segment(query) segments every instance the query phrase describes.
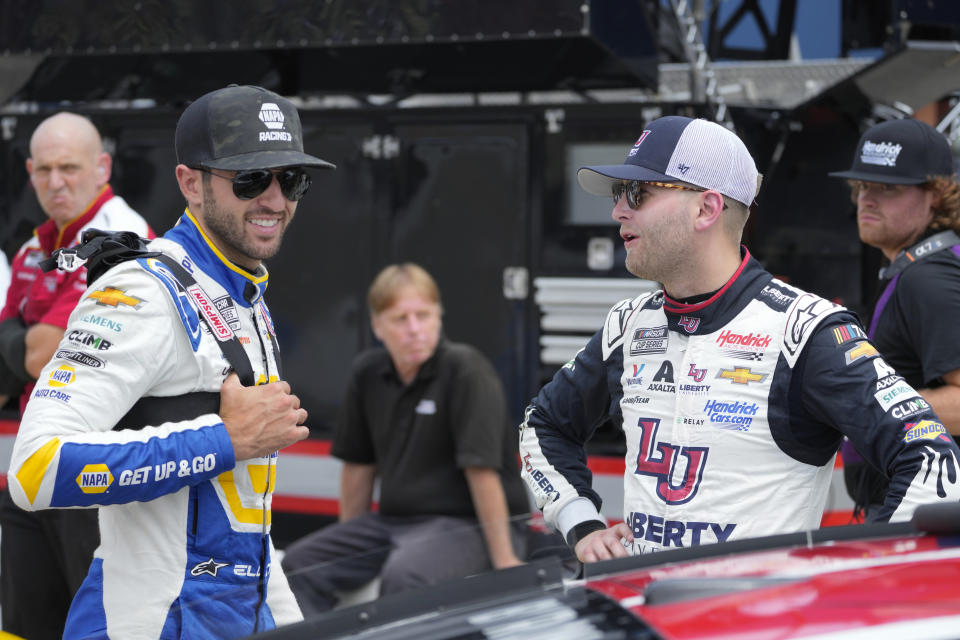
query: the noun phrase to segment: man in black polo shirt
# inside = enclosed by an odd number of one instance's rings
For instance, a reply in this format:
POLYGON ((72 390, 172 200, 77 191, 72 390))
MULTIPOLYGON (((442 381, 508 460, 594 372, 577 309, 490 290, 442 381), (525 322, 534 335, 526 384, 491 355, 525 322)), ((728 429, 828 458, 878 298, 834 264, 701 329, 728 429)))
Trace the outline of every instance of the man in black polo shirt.
POLYGON ((373 281, 368 296, 373 332, 385 345, 357 356, 334 436, 332 454, 343 461, 339 522, 298 540, 287 550, 282 564, 305 614, 327 610, 337 603, 337 592, 355 589, 380 575, 382 594, 518 564, 523 550, 523 524, 530 505, 519 475, 516 434, 510 422, 501 383, 488 360, 473 347, 441 339, 441 307, 437 285, 427 272, 413 263, 387 266, 373 281), (380 478, 379 512, 371 512, 374 480, 380 478))
MULTIPOLYGON (((909 418, 931 406, 955 439, 960 432, 960 332, 957 328, 960 311, 960 186, 957 181, 951 149, 946 137, 932 127, 913 118, 883 122, 868 129, 859 141, 850 170, 829 174, 849 179, 856 208, 860 240, 881 250, 889 264, 881 269, 878 295, 867 333, 888 364, 922 395, 892 403, 889 409, 897 418, 909 418)), ((886 477, 865 462, 847 442, 843 449, 846 486, 858 509, 868 513, 882 503, 888 483, 886 477)))

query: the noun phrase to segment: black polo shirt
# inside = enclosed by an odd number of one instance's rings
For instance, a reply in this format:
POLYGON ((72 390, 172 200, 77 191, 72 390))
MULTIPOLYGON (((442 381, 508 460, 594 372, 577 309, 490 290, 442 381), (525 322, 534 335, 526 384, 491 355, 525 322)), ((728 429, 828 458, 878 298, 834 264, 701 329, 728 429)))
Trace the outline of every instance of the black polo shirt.
POLYGON ((892 295, 883 308, 877 322, 872 341, 886 361, 914 388, 942 386, 941 376, 960 367, 960 258, 950 249, 945 249, 910 264, 900 275, 892 295))
POLYGON ((406 387, 397 375, 388 352, 383 348, 370 349, 356 357, 347 391, 338 419, 331 454, 347 462, 376 465, 380 483, 379 510, 383 515, 404 516, 425 515, 476 516, 463 468, 473 466, 498 469, 511 515, 529 513, 528 499, 518 472, 518 431, 509 419, 502 384, 487 359, 471 346, 442 340, 433 356, 423 364, 414 380, 406 387))

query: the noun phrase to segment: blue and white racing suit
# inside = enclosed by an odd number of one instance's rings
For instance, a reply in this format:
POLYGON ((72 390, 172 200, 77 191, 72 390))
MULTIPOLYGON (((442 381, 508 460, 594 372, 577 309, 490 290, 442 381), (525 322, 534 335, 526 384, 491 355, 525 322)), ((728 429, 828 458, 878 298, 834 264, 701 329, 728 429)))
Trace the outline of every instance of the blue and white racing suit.
POLYGON ((689 304, 671 300, 661 291, 620 302, 610 311, 604 327, 540 392, 526 411, 520 434, 522 473, 550 525, 567 537, 579 525, 603 520, 584 455, 584 444, 605 419, 622 429, 626 438, 623 518, 634 534, 633 553, 818 528, 824 510, 834 459, 844 434, 891 480, 884 508, 875 515, 880 520, 907 520, 919 503, 960 500, 959 449, 923 398, 879 356, 850 311, 776 280, 745 252, 740 268, 726 286, 704 302, 689 304))
POLYGON ((264 266, 254 275, 228 262, 203 233, 188 210, 175 227, 148 247, 173 257, 201 286, 187 291, 158 259, 141 257, 115 266, 90 285, 72 315, 55 356, 42 372, 22 419, 8 476, 12 496, 23 509, 99 507, 101 542, 87 577, 70 608, 65 638, 237 638, 303 619, 278 562, 270 564, 275 553, 270 536, 271 505, 278 454, 237 462, 226 428, 216 412, 219 389, 231 368, 216 341, 238 337, 258 383, 277 381, 279 375, 273 326, 262 296, 268 281, 264 266), (173 397, 175 420, 161 416, 130 428, 117 428, 134 403, 173 397), (194 398, 214 398, 214 406, 195 410, 194 398))

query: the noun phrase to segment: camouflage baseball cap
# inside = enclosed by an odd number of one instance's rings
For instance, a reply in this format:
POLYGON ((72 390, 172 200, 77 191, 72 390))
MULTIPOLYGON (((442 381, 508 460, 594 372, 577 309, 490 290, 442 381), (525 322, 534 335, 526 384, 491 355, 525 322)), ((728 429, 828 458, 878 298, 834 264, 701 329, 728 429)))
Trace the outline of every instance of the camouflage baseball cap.
POLYGON ((295 107, 289 100, 261 87, 232 85, 203 95, 185 109, 178 122, 175 135, 175 146, 178 162, 191 167, 202 167, 229 170, 264 169, 287 166, 298 166, 334 169, 334 164, 304 153, 300 117, 295 107))

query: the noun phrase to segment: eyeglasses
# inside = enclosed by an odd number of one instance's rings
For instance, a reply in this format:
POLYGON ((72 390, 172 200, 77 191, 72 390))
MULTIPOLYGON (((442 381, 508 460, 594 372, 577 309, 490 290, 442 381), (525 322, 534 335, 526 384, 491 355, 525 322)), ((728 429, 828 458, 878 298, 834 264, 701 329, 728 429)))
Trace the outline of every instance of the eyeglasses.
POLYGON ((655 181, 642 181, 630 180, 632 181, 615 182, 612 186, 612 195, 615 205, 625 193, 628 206, 632 209, 639 209, 641 205, 641 189, 646 185, 661 187, 671 189, 698 192, 706 191, 703 189, 691 187, 685 185, 655 181))
POLYGON ((310 175, 301 167, 295 167, 282 169, 275 172, 267 169, 248 170, 238 171, 232 178, 218 174, 205 167, 192 167, 198 170, 223 179, 230 180, 233 184, 233 191, 237 198, 244 200, 249 200, 259 196, 269 187, 275 175, 278 180, 282 193, 287 200, 295 202, 300 200, 308 190, 312 181, 310 175))

